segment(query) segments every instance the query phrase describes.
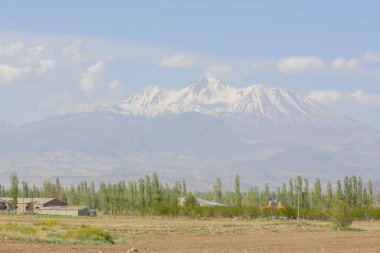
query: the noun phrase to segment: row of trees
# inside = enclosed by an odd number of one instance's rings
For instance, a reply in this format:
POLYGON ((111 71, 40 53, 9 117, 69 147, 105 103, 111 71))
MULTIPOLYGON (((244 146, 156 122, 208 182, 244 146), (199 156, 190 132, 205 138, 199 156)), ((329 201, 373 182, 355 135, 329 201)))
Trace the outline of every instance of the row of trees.
POLYGON ((267 182, 261 191, 258 187, 251 187, 245 192, 240 192, 240 178, 236 174, 235 181, 235 191, 231 192, 227 191, 223 194, 222 187, 222 183, 220 178, 216 179, 212 192, 196 192, 197 196, 223 203, 227 205, 242 206, 263 206, 268 204, 269 200, 276 200, 280 201, 284 204, 291 206, 297 206, 299 203, 301 208, 307 208, 328 209, 332 207, 334 201, 338 200, 346 203, 352 207, 371 207, 374 203, 374 196, 372 182, 368 181, 365 185, 361 178, 354 176, 350 177, 345 177, 343 181, 337 180, 335 186, 330 182, 328 182, 324 191, 320 179, 316 178, 312 185, 309 183, 309 179, 299 176, 294 179, 290 179, 287 183, 283 183, 274 190, 272 190, 267 182))
POLYGON ((336 202, 343 203, 351 208, 363 208, 368 209, 379 204, 380 194, 375 199, 371 180, 365 184, 359 176, 345 177, 343 181, 339 180, 334 185, 329 181, 324 190, 318 177, 312 184, 307 178, 298 177, 290 180, 274 190, 266 183, 261 191, 258 187, 253 187, 244 192, 240 191, 240 176, 235 176, 235 191, 223 191, 222 182, 218 176, 211 191, 201 192, 196 191, 188 193, 186 189, 186 184, 184 180, 175 182, 172 186, 160 181, 157 174, 148 175, 136 181, 127 182, 121 181, 113 184, 102 182, 96 187, 95 183, 83 181, 75 186, 66 187, 62 186, 58 177, 54 182, 46 181, 39 187, 34 185, 30 187, 27 182, 22 181, 20 189, 17 173, 10 176, 11 186, 7 189, 0 185, 0 197, 12 197, 14 208, 17 204, 17 197, 26 197, 30 198, 51 197, 60 199, 71 205, 81 205, 100 210, 105 213, 120 214, 137 210, 151 211, 163 204, 170 206, 177 206, 179 197, 194 196, 222 203, 227 206, 239 208, 244 207, 261 208, 267 206, 270 200, 276 200, 281 201, 283 205, 292 208, 300 207, 303 213, 310 213, 310 209, 320 212, 331 210, 336 202))

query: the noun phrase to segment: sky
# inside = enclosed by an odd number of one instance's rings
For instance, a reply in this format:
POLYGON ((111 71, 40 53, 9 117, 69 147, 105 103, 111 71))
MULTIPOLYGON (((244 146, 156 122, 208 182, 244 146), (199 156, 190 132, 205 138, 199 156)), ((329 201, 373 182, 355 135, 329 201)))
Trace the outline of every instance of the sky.
POLYGON ((303 1, 193 0, 109 1, 85 0, 81 1, 27 0, 0 0, 0 118, 18 126, 50 115, 82 111, 127 98, 151 85, 157 85, 169 89, 177 89, 185 86, 204 73, 208 73, 230 85, 237 87, 260 84, 286 89, 311 98, 327 106, 332 110, 380 129, 380 1, 303 1))

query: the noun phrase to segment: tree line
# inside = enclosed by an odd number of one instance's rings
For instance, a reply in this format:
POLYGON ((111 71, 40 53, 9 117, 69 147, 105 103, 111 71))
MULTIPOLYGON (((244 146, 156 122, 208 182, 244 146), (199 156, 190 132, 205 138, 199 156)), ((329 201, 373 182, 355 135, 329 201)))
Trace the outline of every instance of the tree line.
POLYGON ((111 183, 101 182, 96 186, 94 182, 83 181, 65 188, 57 177, 55 181, 44 181, 41 186, 29 186, 26 181, 22 181, 20 186, 17 174, 13 173, 10 177, 10 185, 9 190, 0 185, 0 197, 11 197, 14 209, 17 205, 17 197, 34 198, 57 198, 73 206, 86 206, 108 214, 123 214, 133 212, 156 214, 175 215, 180 213, 182 208, 178 206, 178 199, 181 197, 189 199, 187 207, 182 212, 200 216, 214 215, 229 216, 285 216, 289 218, 295 218, 296 209, 300 210, 302 218, 313 217, 327 217, 332 210, 339 204, 348 207, 355 217, 367 218, 378 215, 380 218, 380 211, 378 207, 380 202, 380 194, 374 195, 372 181, 363 182, 361 178, 356 176, 346 177, 342 180, 338 180, 334 183, 328 182, 324 188, 318 177, 312 182, 300 176, 283 183, 276 188, 271 188, 267 182, 262 189, 256 186, 244 191, 240 191, 240 175, 235 176, 235 191, 223 190, 222 181, 218 176, 210 191, 197 191, 187 192, 185 180, 178 181, 171 185, 160 181, 157 172, 140 178, 136 181, 111 183), (190 206, 190 198, 197 197, 224 204, 224 207, 216 208, 202 208, 195 205, 190 206), (283 208, 279 210, 268 209, 268 202, 274 200, 281 202, 283 208))

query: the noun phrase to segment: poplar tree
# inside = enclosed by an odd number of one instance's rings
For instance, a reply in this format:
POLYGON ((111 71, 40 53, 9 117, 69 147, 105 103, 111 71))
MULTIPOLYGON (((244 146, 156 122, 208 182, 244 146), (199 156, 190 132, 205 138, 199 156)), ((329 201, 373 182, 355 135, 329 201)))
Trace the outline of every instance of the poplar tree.
POLYGON ((149 175, 146 175, 145 178, 145 204, 147 207, 151 207, 152 205, 152 192, 151 183, 149 175))
POLYGON ((240 207, 241 207, 241 200, 242 198, 240 190, 240 179, 239 175, 236 175, 235 178, 235 206, 240 207))
POLYGON ((369 182, 368 180, 368 197, 369 199, 368 198, 369 206, 371 207, 373 203, 373 187, 371 179, 369 182))
POLYGON ((12 200, 12 209, 17 209, 17 205, 18 187, 18 182, 19 184, 17 173, 12 173, 10 177, 11 184, 10 193, 12 200))
POLYGON ((304 179, 304 184, 303 205, 306 208, 310 208, 310 203, 309 186, 309 182, 307 178, 304 179))
POLYGON ((343 200, 344 196, 343 195, 342 189, 341 182, 340 180, 337 180, 336 192, 335 194, 337 199, 339 200, 343 200))
POLYGON ((262 198, 261 198, 262 200, 260 204, 263 205, 268 205, 270 199, 269 184, 267 183, 265 183, 264 188, 264 190, 262 194, 262 198))
POLYGON ((218 176, 214 185, 214 200, 217 202, 221 202, 222 198, 222 183, 220 178, 218 176))
POLYGON ((158 204, 161 200, 160 187, 158 176, 156 173, 153 173, 152 178, 152 206, 154 206, 158 204))
POLYGON ((145 207, 145 182, 143 178, 141 178, 139 179, 138 194, 138 204, 140 208, 145 207))
POLYGON ((289 183, 288 198, 288 204, 291 206, 295 205, 294 204, 294 194, 293 179, 289 179, 289 183))
POLYGON ((316 178, 314 186, 314 202, 315 206, 319 209, 321 209, 322 196, 321 183, 319 179, 320 178, 316 178))
POLYGON ((28 183, 24 181, 22 183, 22 195, 24 198, 28 198, 29 196, 29 190, 28 183))
POLYGON ((332 204, 333 195, 333 191, 331 182, 329 181, 327 185, 326 194, 326 206, 328 209, 331 208, 332 204))
POLYGON ((186 184, 185 180, 182 180, 182 196, 186 196, 187 194, 186 184))

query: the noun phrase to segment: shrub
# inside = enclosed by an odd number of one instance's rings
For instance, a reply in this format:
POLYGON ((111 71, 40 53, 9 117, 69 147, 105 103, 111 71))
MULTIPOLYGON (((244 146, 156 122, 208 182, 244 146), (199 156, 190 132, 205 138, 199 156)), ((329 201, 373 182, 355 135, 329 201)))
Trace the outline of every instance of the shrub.
POLYGON ((186 197, 184 205, 187 206, 193 207, 198 205, 197 202, 197 201, 194 195, 190 194, 186 197))
POLYGON ((163 203, 164 202, 160 203, 155 207, 154 212, 156 215, 169 216, 174 216, 178 214, 179 212, 179 206, 175 204, 163 203))
POLYGON ((380 208, 374 208, 370 210, 370 214, 371 218, 379 220, 380 218, 380 208))
POLYGON ((351 211, 348 205, 345 203, 341 201, 340 201, 335 204, 331 214, 332 215, 332 219, 336 227, 340 229, 348 229, 351 225, 353 221, 353 219, 351 215, 351 211))
POLYGON ((53 219, 47 219, 49 220, 45 220, 41 221, 41 225, 49 226, 53 226, 58 225, 58 221, 53 219))
POLYGON ((100 228, 83 225, 82 226, 76 229, 68 231, 63 235, 63 238, 69 239, 80 240, 82 241, 87 240, 100 242, 109 243, 114 243, 113 239, 110 233, 107 232, 100 228))
POLYGON ((297 215, 297 209, 292 207, 288 205, 285 205, 285 207, 281 209, 281 211, 282 215, 289 219, 296 219, 297 215))

